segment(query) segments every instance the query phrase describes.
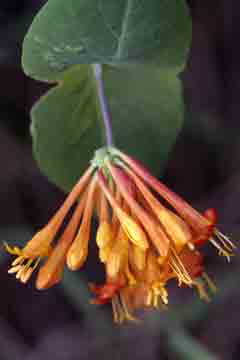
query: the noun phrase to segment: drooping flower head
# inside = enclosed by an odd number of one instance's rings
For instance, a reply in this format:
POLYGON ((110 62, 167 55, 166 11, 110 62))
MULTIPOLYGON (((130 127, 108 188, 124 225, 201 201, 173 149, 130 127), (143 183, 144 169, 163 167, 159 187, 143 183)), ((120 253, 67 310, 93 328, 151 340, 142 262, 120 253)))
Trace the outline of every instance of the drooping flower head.
POLYGON ((217 216, 215 209, 208 209, 202 214, 193 209, 190 205, 152 175, 136 160, 114 148, 109 147, 98 150, 90 166, 70 193, 61 207, 46 226, 29 241, 23 249, 6 245, 7 252, 16 256, 8 272, 16 274, 16 278, 26 284, 34 270, 45 260, 38 273, 36 283, 38 289, 49 288, 60 281, 66 264, 73 271, 79 270, 84 264, 88 255, 92 218, 95 210, 98 217, 98 225, 96 241, 99 251, 99 259, 104 267, 106 278, 105 284, 101 285, 90 284, 90 289, 95 295, 92 303, 99 304, 112 303, 114 320, 120 323, 126 319, 135 321, 134 312, 140 308, 165 308, 168 303, 167 282, 176 280, 179 286, 196 287, 201 298, 209 300, 208 289, 215 292, 216 288, 205 272, 203 255, 200 251, 203 244, 210 243, 218 250, 219 255, 225 256, 229 262, 235 247, 231 241, 216 228, 217 216), (66 225, 64 220, 71 210, 72 216, 66 225))

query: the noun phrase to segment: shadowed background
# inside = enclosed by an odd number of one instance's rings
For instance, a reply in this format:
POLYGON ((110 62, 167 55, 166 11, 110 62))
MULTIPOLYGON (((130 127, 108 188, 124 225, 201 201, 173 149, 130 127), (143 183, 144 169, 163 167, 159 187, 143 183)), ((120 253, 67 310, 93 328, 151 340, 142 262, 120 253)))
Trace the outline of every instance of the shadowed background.
MULTIPOLYGON (((239 275, 239 254, 235 257, 231 265, 227 265, 223 259, 219 259, 214 251, 207 250, 206 262, 211 276, 221 290, 210 305, 202 304, 193 291, 172 289, 172 304, 170 312, 158 313, 147 313, 141 325, 125 325, 121 328, 111 325, 111 308, 96 308, 88 304, 89 297, 87 281, 95 279, 99 269, 96 264, 95 251, 93 247, 92 255, 76 282, 67 272, 63 284, 48 291, 40 292, 34 289, 32 281, 25 287, 7 274, 8 258, 1 256, 0 283, 1 287, 0 308, 0 351, 2 360, 33 360, 42 359, 73 360, 92 359, 99 355, 104 359, 120 359, 133 357, 137 359, 238 359, 240 354, 239 275)), ((164 177, 165 182, 200 209, 214 206, 219 210, 220 228, 238 242, 240 231, 240 218, 238 206, 240 200, 239 141, 240 130, 238 124, 240 109, 240 53, 238 49, 240 5, 236 0, 208 1, 189 0, 193 24, 193 41, 186 68, 181 75, 184 85, 186 108, 185 125, 172 152, 164 177)), ((46 90, 45 86, 25 77, 20 68, 20 58, 22 38, 33 16, 44 2, 39 0, 11 1, 1 0, 0 9, 1 28, 0 73, 1 80, 0 95, 0 164, 0 235, 2 240, 19 241, 27 240, 33 231, 44 225, 64 199, 64 195, 42 175, 32 157, 31 142, 29 134, 29 110, 36 99, 46 90)))

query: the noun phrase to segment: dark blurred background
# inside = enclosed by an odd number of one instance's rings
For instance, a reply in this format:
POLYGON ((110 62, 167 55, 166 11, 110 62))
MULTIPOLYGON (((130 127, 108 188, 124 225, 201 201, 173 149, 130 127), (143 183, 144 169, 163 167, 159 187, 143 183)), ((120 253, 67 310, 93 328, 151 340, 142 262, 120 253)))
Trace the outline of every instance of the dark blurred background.
MULTIPOLYGON (((34 289, 32 281, 25 287, 7 274, 8 259, 1 250, 0 293, 0 360, 53 360, 78 360, 93 359, 99 355, 103 359, 164 359, 240 359, 240 315, 239 308, 240 290, 239 286, 240 256, 236 255, 231 265, 227 265, 223 259, 219 259, 214 251, 208 250, 206 260, 209 273, 221 289, 211 304, 202 304, 191 291, 173 289, 173 303, 170 311, 162 313, 149 313, 144 316, 144 324, 119 327, 112 325, 110 308, 96 308, 88 304, 89 295, 86 284, 98 270, 95 265, 94 248, 93 253, 85 270, 76 276, 67 273, 62 284, 48 291, 40 292, 34 289)), ((239 203, 240 199, 240 147, 239 143, 240 129, 239 125, 240 105, 240 53, 238 44, 240 35, 240 3, 236 0, 188 0, 193 21, 193 41, 186 68, 181 77, 183 81, 186 106, 186 118, 184 127, 172 152, 164 178, 169 185, 200 209, 210 206, 218 208, 220 219, 220 228, 238 242, 240 231, 239 203)), ((0 162, 0 239, 19 242, 27 240, 34 230, 45 224, 64 198, 63 194, 42 175, 32 157, 31 141, 29 133, 29 111, 33 103, 46 90, 46 86, 27 78, 21 70, 20 61, 22 39, 34 15, 44 2, 40 0, 1 0, 0 5, 0 162)))

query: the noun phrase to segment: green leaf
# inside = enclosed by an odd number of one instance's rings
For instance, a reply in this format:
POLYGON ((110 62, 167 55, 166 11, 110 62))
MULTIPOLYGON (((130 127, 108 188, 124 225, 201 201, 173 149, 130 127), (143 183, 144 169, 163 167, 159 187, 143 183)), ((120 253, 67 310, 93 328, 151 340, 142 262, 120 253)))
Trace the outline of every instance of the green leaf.
POLYGON ((25 72, 33 78, 47 81, 59 79, 59 73, 68 70, 72 65, 92 63, 118 64, 152 62, 165 67, 180 66, 184 63, 191 36, 191 24, 185 0, 120 0, 116 1, 104 0, 49 0, 36 17, 25 39, 23 47, 23 67, 25 72))
POLYGON ((37 79, 58 82, 57 86, 53 89, 35 105, 32 112, 33 122, 32 131, 35 154, 41 168, 49 178, 65 190, 69 190, 77 180, 93 156, 94 150, 103 145, 101 115, 99 109, 95 83, 91 66, 85 63, 97 63, 110 64, 104 68, 105 87, 112 114, 115 144, 139 159, 156 172, 163 168, 170 150, 182 125, 182 108, 181 85, 177 75, 183 66, 190 39, 191 27, 186 5, 184 0, 151 0, 147 2, 142 0, 121 0, 113 2, 106 0, 49 0, 36 17, 25 39, 23 49, 23 66, 26 73, 37 79))
POLYGON ((59 85, 48 92, 32 109, 32 118, 33 120, 31 130, 33 138, 34 153, 41 169, 52 181, 65 190, 69 190, 78 179, 93 156, 93 154, 97 147, 101 146, 101 135, 100 122, 98 118, 96 103, 96 87, 92 75, 91 67, 86 65, 82 65, 72 69, 64 75, 59 85))
POLYGON ((149 66, 140 65, 136 66, 130 66, 119 69, 108 66, 105 75, 106 92, 109 99, 113 117, 113 125, 116 142, 117 147, 121 148, 140 160, 154 172, 158 174, 164 166, 169 154, 170 149, 174 143, 183 121, 183 107, 181 89, 181 83, 177 75, 177 69, 167 69, 163 70, 159 68, 149 66))
MULTIPOLYGON (((182 108, 181 85, 176 75, 177 69, 162 71, 158 67, 138 65, 139 66, 127 66, 119 69, 109 66, 104 66, 104 75, 107 95, 109 99, 113 120, 114 135, 116 146, 128 152, 142 161, 155 172, 163 167, 171 148, 182 125, 182 108)), ((33 124, 32 129, 35 156, 41 168, 50 179, 65 190, 71 189, 93 156, 95 150, 103 144, 101 126, 102 122, 97 103, 96 86, 91 65, 78 65, 65 73, 58 86, 54 88, 35 105, 32 111, 33 124)))

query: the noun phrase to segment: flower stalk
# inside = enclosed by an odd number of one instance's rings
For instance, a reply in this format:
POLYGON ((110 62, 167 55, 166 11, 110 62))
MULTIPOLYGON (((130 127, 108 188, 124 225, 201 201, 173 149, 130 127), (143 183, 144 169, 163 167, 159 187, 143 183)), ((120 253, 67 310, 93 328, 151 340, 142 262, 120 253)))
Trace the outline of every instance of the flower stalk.
POLYGON ((103 77, 103 68, 101 64, 95 64, 93 65, 95 78, 97 85, 97 90, 99 98, 99 101, 105 129, 106 141, 107 146, 111 146, 113 145, 113 141, 112 122, 111 115, 107 98, 105 94, 104 84, 103 77))

